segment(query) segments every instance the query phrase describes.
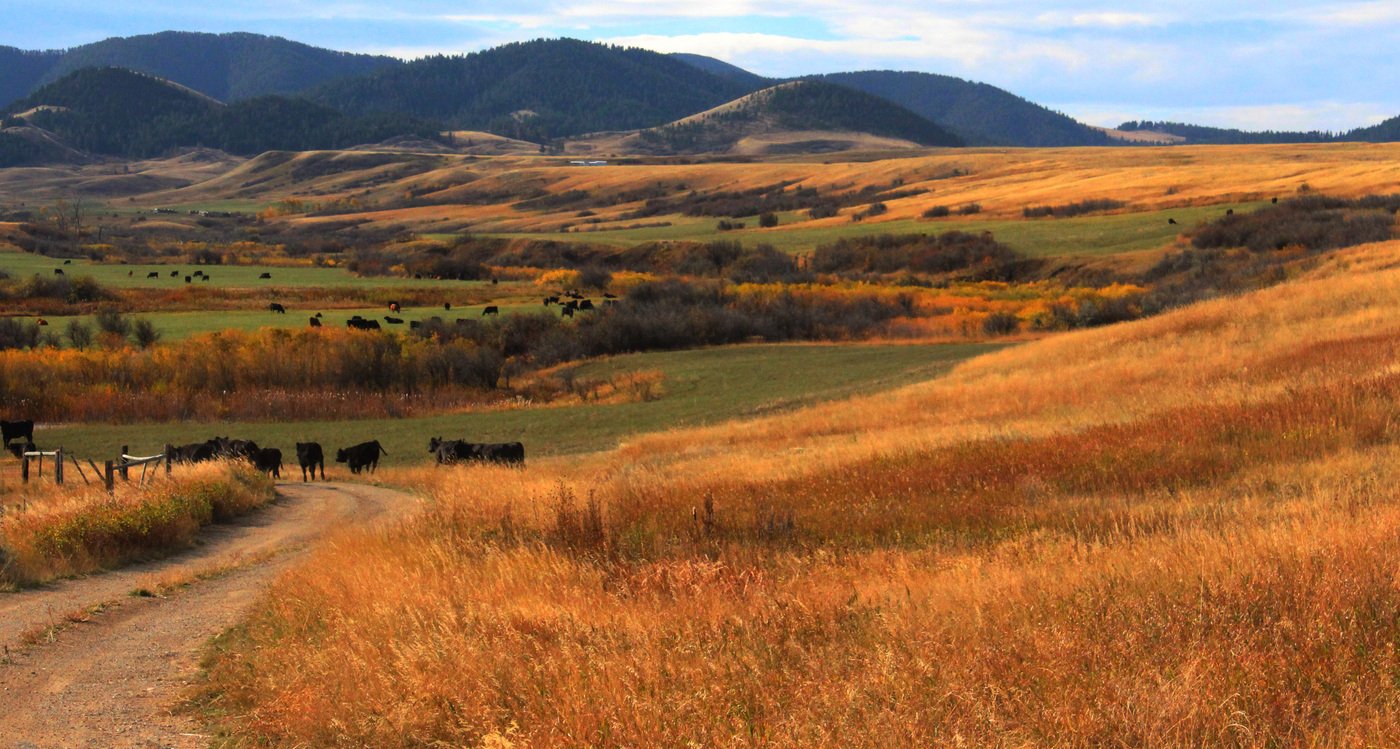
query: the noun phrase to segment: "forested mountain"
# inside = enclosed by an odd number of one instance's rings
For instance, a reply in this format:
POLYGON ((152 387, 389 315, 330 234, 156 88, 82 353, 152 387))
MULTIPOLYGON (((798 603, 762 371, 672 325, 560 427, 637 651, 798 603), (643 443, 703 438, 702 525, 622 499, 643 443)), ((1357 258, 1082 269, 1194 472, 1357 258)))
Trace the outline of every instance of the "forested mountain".
POLYGON ((668 125, 643 131, 640 135, 644 143, 675 152, 724 150, 745 136, 783 131, 853 132, 908 141, 927 146, 958 146, 964 144, 961 139, 938 125, 888 101, 856 90, 818 80, 806 80, 780 84, 749 95, 720 107, 668 125))
POLYGON ((1377 142, 1395 142, 1400 141, 1400 115, 1386 120, 1373 126, 1358 128, 1343 135, 1336 136, 1339 140, 1350 141, 1377 142))
POLYGON ((1218 145, 1304 143, 1326 142, 1335 140, 1334 134, 1317 131, 1303 132, 1277 131, 1248 131, 1172 122, 1132 121, 1121 124, 1117 129, 1124 132, 1145 131, 1165 133, 1185 138, 1187 144, 1213 144, 1218 145))
POLYGON ((914 72, 865 71, 817 76, 822 80, 860 90, 895 103, 958 134, 971 145, 1000 145, 1034 147, 1107 145, 1111 142, 1101 133, 1070 118, 988 84, 971 82, 954 77, 914 72))
POLYGON ((670 53, 670 57, 680 60, 709 73, 735 81, 752 91, 771 86, 781 81, 767 78, 739 67, 715 58, 702 55, 685 53, 670 53))
POLYGON ((148 75, 115 68, 83 69, 45 87, 9 108, 12 114, 38 109, 26 117, 29 124, 50 132, 74 148, 101 154, 128 157, 152 157, 183 146, 205 146, 248 155, 268 150, 297 150, 344 147, 409 134, 432 137, 437 127, 404 117, 353 118, 309 101, 279 97, 262 97, 225 105, 199 93, 148 75))
POLYGON ((647 50, 618 47, 567 39, 515 43, 468 55, 430 57, 328 85, 312 93, 313 100, 351 114, 402 113, 443 121, 455 127, 484 130, 524 140, 538 141, 596 131, 633 129, 663 124, 723 103, 754 90, 744 84, 702 70, 681 60, 647 50))
POLYGON ((59 51, 29 51, 0 45, 0 107, 21 98, 31 91, 42 77, 57 63, 63 53, 59 51))
POLYGON ((362 75, 387 66, 402 64, 394 58, 331 51, 280 38, 248 33, 215 34, 167 31, 155 34, 110 39, 62 51, 28 52, 0 47, 0 107, 23 97, 39 86, 50 83, 80 69, 92 67, 120 67, 147 73, 182 84, 221 100, 232 101, 272 94, 293 94, 340 78, 362 75))

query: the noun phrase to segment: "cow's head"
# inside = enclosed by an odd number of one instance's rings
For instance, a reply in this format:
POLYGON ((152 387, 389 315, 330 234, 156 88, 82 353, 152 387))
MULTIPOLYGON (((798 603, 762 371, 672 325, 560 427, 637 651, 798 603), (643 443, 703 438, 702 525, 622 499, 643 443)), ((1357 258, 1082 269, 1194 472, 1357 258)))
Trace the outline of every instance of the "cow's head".
POLYGON ((436 452, 441 445, 443 441, 438 437, 430 437, 428 452, 436 452))
POLYGON ((348 462, 347 454, 345 449, 337 449, 336 462, 341 463, 348 462))

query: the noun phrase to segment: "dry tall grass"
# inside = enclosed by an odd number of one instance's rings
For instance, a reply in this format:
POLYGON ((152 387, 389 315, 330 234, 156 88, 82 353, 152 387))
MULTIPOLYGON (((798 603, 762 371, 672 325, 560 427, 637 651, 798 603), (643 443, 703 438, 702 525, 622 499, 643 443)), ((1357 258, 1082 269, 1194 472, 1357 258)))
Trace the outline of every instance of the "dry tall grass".
POLYGON ((34 584, 65 576, 90 572, 173 551, 191 544, 202 525, 234 518, 270 501, 273 496, 272 480, 244 464, 218 462, 183 468, 171 479, 159 478, 145 486, 119 483, 111 496, 101 486, 59 486, 37 483, 26 488, 23 504, 11 503, 0 516, 0 582, 12 584, 34 584))
POLYGON ((385 478, 422 487, 432 507, 399 527, 342 537, 279 582, 255 615, 215 655, 207 705, 239 739, 277 746, 527 746, 1388 745, 1400 742, 1400 581, 1392 564, 1400 550, 1400 432, 1394 415, 1400 405, 1400 243, 1348 252, 1309 279, 1145 321, 1041 341, 969 362, 938 382, 787 415, 642 439, 615 453, 535 464, 523 473, 500 468, 399 469, 385 478))

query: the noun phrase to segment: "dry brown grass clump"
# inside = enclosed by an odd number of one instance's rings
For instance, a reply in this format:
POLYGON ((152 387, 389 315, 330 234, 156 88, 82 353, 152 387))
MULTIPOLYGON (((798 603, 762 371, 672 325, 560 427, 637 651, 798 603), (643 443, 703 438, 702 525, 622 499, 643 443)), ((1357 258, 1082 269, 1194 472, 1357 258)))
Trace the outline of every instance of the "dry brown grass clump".
POLYGON ((34 584, 64 576, 86 573, 169 552, 190 545, 202 526, 241 515, 273 499, 272 480, 243 464, 221 462, 181 468, 171 479, 160 478, 145 485, 119 483, 111 496, 100 486, 37 484, 26 487, 23 505, 10 504, 0 519, 0 581, 12 584, 34 584))
POLYGON ((423 488, 431 507, 399 527, 341 537, 284 578, 214 659, 208 703, 237 737, 274 746, 521 746, 1390 745, 1400 741, 1400 579, 1392 571, 1400 546, 1400 422, 1400 320, 1400 245, 1349 252, 1308 280, 1139 322, 1040 341, 970 362, 940 381, 793 414, 640 440, 616 453, 533 464, 524 472, 489 467, 398 469, 383 478, 423 488))

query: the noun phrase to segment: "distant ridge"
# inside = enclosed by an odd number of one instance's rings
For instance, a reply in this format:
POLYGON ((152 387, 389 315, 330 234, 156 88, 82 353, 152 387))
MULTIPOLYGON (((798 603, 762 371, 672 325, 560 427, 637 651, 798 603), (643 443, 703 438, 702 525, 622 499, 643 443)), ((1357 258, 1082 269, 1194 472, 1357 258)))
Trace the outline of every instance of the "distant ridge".
POLYGON ((671 53, 669 56, 715 75, 733 80, 751 90, 756 90, 776 84, 780 81, 764 77, 739 67, 715 58, 702 55, 685 53, 671 53))
POLYGON ((985 83, 976 83, 953 77, 919 72, 863 71, 823 75, 816 78, 869 93, 897 104, 961 136, 970 145, 989 145, 1035 147, 1084 146, 1110 145, 1111 141, 1100 132, 1071 118, 985 83))

